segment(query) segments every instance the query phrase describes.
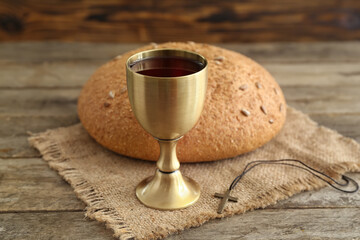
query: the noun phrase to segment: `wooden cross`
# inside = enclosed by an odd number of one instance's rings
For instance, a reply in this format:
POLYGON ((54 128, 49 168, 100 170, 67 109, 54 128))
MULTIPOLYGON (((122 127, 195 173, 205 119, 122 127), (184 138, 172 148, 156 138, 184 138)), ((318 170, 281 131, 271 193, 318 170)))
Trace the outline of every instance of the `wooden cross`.
POLYGON ((229 201, 237 202, 238 200, 238 198, 230 196, 230 194, 231 190, 229 189, 223 194, 217 193, 216 192, 214 196, 219 198, 223 198, 222 199, 219 205, 217 213, 218 212, 220 215, 223 212, 226 202, 229 201))

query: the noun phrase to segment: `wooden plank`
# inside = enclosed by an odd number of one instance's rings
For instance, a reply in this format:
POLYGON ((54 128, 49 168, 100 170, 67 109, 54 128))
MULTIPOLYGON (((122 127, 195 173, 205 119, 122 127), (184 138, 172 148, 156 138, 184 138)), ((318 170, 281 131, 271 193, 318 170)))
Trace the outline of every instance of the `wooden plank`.
MULTIPOLYGON (((1 184, 0 185, 0 212, 45 211, 67 211, 83 210, 85 206, 81 201, 77 199, 70 185, 66 184, 57 173, 49 168, 47 163, 40 158, 17 158, 15 159, 0 159, 1 184), (33 196, 36 192, 36 197, 33 196)), ((360 194, 344 194, 329 187, 315 192, 304 192, 268 208, 329 208, 360 207, 360 194)), ((346 174, 360 183, 360 173, 346 174)))
POLYGON ((25 159, 0 159, 1 184, 0 185, 0 212, 33 211, 64 211, 69 210, 71 211, 84 209, 85 204, 77 199, 71 187, 57 175, 57 173, 49 168, 46 162, 39 158, 29 158, 25 159))
MULTIPOLYGON (((76 114, 76 110, 77 98, 81 89, 23 89, 20 91, 16 89, 7 90, 0 90, 0 117, 23 116, 60 116, 76 114)), ((286 97, 288 104, 308 113, 360 113, 360 86, 339 86, 335 88, 326 86, 322 87, 296 86, 285 86, 282 88, 286 97)))
POLYGON ((252 58, 261 63, 286 63, 284 64, 293 63, 308 63, 310 62, 315 63, 342 62, 359 62, 359 57, 360 53, 359 42, 331 42, 309 43, 297 43, 291 42, 285 43, 266 43, 246 44, 242 43, 240 44, 236 43, 230 44, 216 44, 218 45, 241 53, 252 58))
POLYGON ((282 87, 289 86, 306 86, 310 87, 329 86, 336 88, 346 86, 360 85, 360 62, 353 62, 349 63, 339 62, 335 63, 295 63, 265 63, 263 65, 273 76, 282 87))
MULTIPOLYGON (((23 63, 0 63, 0 88, 81 88, 95 70, 101 66, 107 60, 102 61, 83 61, 75 62, 71 61, 59 62, 23 63)), ((342 62, 318 63, 315 65, 312 63, 265 63, 263 65, 275 78, 281 86, 345 86, 360 85, 360 62, 354 62, 346 63, 342 62)))
POLYGON ((83 85, 89 78, 96 69, 103 64, 100 62, 81 62, 66 61, 64 62, 52 62, 30 63, 0 63, 0 88, 36 88, 34 87, 49 88, 59 87, 66 88, 81 88, 83 85))
POLYGON ((118 55, 135 48, 142 46, 144 44, 126 44, 104 43, 92 43, 76 42, 72 43, 48 41, 46 42, 21 42, 17 43, 9 42, 4 42, 0 43, 0 63, 24 63, 65 62, 69 61, 75 63, 98 61, 107 61, 117 56, 118 55))
POLYGON ((328 127, 336 131, 345 136, 352 138, 356 140, 360 143, 360 126, 359 128, 360 120, 360 115, 358 114, 310 114, 310 117, 321 125, 328 127))
MULTIPOLYGON (((105 43, 82 43, 76 42, 72 43, 56 42, 22 42, 16 43, 8 42, 4 42, 0 44, 0 64, 7 63, 38 63, 42 64, 45 62, 64 62, 69 61, 74 63, 89 62, 97 62, 99 63, 107 61, 120 54, 143 45, 144 44, 127 44, 105 43)), ((252 58, 261 63, 302 63, 317 62, 315 63, 340 62, 359 62, 360 48, 360 42, 322 42, 320 43, 261 43, 253 44, 249 43, 233 44, 215 44, 221 47, 236 51, 252 58)))
POLYGON ((222 220, 213 220, 199 228, 192 228, 185 231, 179 235, 172 236, 168 239, 176 240, 185 239, 199 240, 201 239, 214 240, 221 239, 225 240, 236 239, 245 239, 249 240, 258 239, 281 239, 285 240, 322 239, 342 240, 349 239, 357 239, 360 235, 360 227, 359 229, 360 220, 359 216, 360 210, 357 208, 354 209, 347 208, 343 209, 304 209, 300 210, 296 209, 280 210, 259 210, 235 216, 222 220))
MULTIPOLYGON (((39 152, 34 148, 30 147, 30 146, 27 140, 27 135, 22 135, 24 136, 18 136, 0 137, 0 158, 28 158, 39 157, 41 156, 39 152)), ((20 133, 17 134, 24 134, 24 132, 20 133)), ((0 130, 1 133, 4 130, 0 130)))
MULTIPOLYGON (((289 239, 293 240, 314 239, 330 239, 334 240, 357 239, 360 234, 360 220, 359 216, 360 212, 358 208, 347 208, 343 209, 317 209, 259 210, 254 211, 224 219, 213 220, 205 224, 198 228, 192 228, 184 231, 177 235, 173 235, 165 239, 179 240, 182 239, 201 240, 205 239, 212 240, 248 239, 246 240, 263 239, 265 235, 267 239, 289 239)), ((107 230, 99 222, 85 220, 82 212, 56 212, 50 213, 42 212, 40 213, 6 213, 0 214, 0 238, 5 240, 22 239, 95 239, 103 240, 108 239, 113 239, 111 230, 107 230)))
POLYGON ((284 92, 285 97, 288 104, 306 113, 318 114, 321 113, 335 113, 339 114, 352 113, 358 113, 360 109, 360 94, 359 96, 360 88, 357 86, 317 87, 297 86, 285 87, 282 88, 284 92))
POLYGON ((0 239, 5 240, 16 240, 25 239, 29 240, 50 239, 72 239, 115 240, 112 236, 113 232, 109 229, 105 229, 105 225, 96 221, 86 220, 83 212, 40 212, 38 213, 12 213, 0 214, 0 239))
POLYGON ((359 113, 360 106, 360 102, 358 101, 350 101, 345 99, 337 100, 333 99, 329 99, 327 102, 326 99, 315 100, 305 99, 300 99, 298 100, 288 100, 287 103, 291 106, 308 114, 325 114, 329 113, 342 114, 346 114, 359 113))
MULTIPOLYGON (((29 131, 34 133, 39 132, 46 131, 44 130, 60 127, 64 127, 72 125, 79 122, 76 112, 73 112, 69 114, 57 115, 54 116, 50 115, 37 116, 35 111, 34 115, 13 116, 9 117, 6 116, 4 117, 0 115, 0 137, 3 138, 12 137, 27 136, 29 131)), ((5 146, 3 152, 7 152, 8 147, 5 146)), ((1 140, 6 142, 6 139, 1 140)), ((15 142, 17 143, 16 137, 15 142)), ((18 141, 23 141, 22 139, 18 141)))
POLYGON ((155 2, 143 0, 136 1, 127 1, 109 0, 98 2, 88 1, 65 2, 58 0, 54 0, 50 2, 20 0, 16 1, 6 0, 0 6, 0 38, 5 41, 50 40, 108 42, 135 42, 183 40, 205 40, 209 42, 255 42, 278 41, 301 41, 358 40, 360 35, 358 14, 360 10, 359 2, 355 0, 340 1, 328 0, 307 1, 295 0, 290 2, 279 0, 243 1, 230 0, 225 2, 219 1, 210 2, 205 0, 186 2, 172 0, 159 2, 155 2))
MULTIPOLYGON (((300 193, 293 196, 285 200, 281 201, 274 205, 267 207, 267 209, 296 209, 319 208, 358 208, 360 205, 360 194, 359 192, 348 194, 341 192, 330 187, 326 187, 316 191, 309 191, 300 193)), ((358 183, 360 183, 360 173, 346 173, 345 175, 350 177, 354 179, 358 183)))
POLYGON ((0 116, 24 116, 29 115, 38 116, 42 115, 53 116, 61 116, 75 114, 76 112, 77 99, 81 89, 25 89, 20 91, 16 89, 8 89, 6 90, 0 90, 0 116))

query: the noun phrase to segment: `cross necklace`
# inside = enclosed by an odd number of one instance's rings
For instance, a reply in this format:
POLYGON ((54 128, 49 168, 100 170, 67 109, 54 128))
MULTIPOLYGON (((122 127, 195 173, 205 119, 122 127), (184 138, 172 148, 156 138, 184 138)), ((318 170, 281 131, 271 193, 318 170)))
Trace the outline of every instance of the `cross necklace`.
POLYGON ((345 183, 340 183, 328 175, 307 165, 300 160, 292 159, 281 159, 279 160, 258 160, 250 162, 246 165, 242 173, 235 178, 228 189, 224 194, 217 193, 216 192, 214 196, 221 199, 217 212, 217 213, 222 214, 224 210, 225 206, 228 201, 237 202, 239 198, 231 196, 230 195, 231 192, 246 173, 247 173, 255 167, 264 164, 268 164, 268 165, 272 164, 289 166, 304 170, 330 185, 332 187, 340 191, 347 193, 353 193, 358 191, 359 187, 358 183, 354 180, 342 174, 342 179, 345 183), (349 190, 342 189, 342 187, 348 187, 350 182, 355 186, 355 189, 349 190))
POLYGON ((227 201, 231 201, 236 202, 238 201, 238 198, 230 196, 231 190, 229 189, 223 194, 217 193, 216 192, 214 196, 219 198, 223 198, 222 199, 220 203, 218 208, 217 213, 221 214, 223 211, 227 202, 227 201))

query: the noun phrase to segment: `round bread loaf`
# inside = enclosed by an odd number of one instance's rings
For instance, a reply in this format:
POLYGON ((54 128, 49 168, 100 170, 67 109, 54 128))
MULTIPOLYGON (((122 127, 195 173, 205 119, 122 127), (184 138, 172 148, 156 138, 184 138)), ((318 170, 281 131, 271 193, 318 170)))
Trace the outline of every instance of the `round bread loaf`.
POLYGON ((157 141, 140 126, 132 112, 127 93, 125 64, 127 59, 136 52, 157 48, 174 48, 194 51, 204 56, 208 61, 208 81, 207 94, 203 111, 199 121, 179 142, 177 146, 177 156, 181 162, 195 162, 210 161, 233 157, 253 150, 261 146, 273 138, 280 130, 285 122, 286 114, 286 106, 283 94, 279 86, 270 74, 262 67, 252 60, 238 53, 207 44, 170 42, 162 44, 152 44, 121 55, 99 68, 85 85, 78 100, 78 113, 83 126, 96 141, 105 147, 123 155, 135 158, 157 161, 159 154, 159 147, 157 141))

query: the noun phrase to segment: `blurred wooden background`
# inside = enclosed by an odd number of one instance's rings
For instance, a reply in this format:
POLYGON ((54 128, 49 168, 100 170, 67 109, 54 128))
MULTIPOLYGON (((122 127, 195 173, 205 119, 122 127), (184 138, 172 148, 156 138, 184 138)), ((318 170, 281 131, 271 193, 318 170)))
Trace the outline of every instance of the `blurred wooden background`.
POLYGON ((189 40, 205 42, 258 42, 281 41, 323 41, 360 40, 360 0, 224 0, 220 1, 190 0, 185 1, 175 0, 158 1, 154 0, 50 0, 0 0, 0 41, 49 40, 102 42, 143 42, 184 41, 189 40))

